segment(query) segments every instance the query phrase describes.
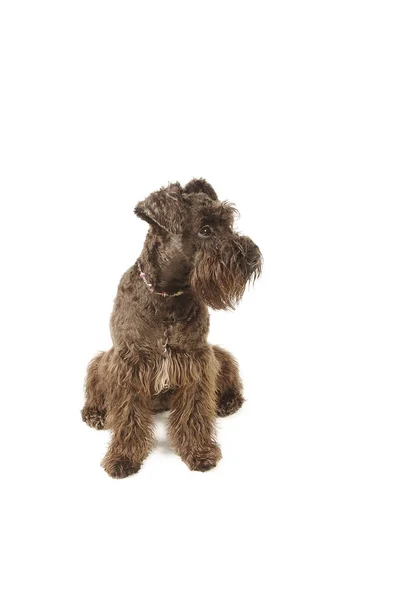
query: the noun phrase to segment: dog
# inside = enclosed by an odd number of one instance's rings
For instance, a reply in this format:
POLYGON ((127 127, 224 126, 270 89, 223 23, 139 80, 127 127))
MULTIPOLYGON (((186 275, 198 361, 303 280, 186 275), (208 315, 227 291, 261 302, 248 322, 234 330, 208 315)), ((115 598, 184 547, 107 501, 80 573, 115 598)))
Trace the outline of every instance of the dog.
POLYGON ((232 204, 219 200, 212 186, 205 179, 193 179, 184 188, 176 182, 153 193, 135 207, 135 214, 150 225, 143 249, 138 261, 123 275, 119 285, 110 324, 113 347, 95 357, 88 366, 85 389, 86 399, 81 415, 85 423, 96 429, 111 429, 112 435, 108 450, 101 464, 112 478, 124 478, 137 472, 154 445, 153 414, 170 410, 168 429, 172 447, 192 471, 206 471, 215 467, 222 455, 215 436, 215 418, 234 414, 243 405, 242 385, 236 361, 230 353, 220 347, 208 344, 209 316, 208 307, 219 309, 233 308, 241 298, 249 281, 254 281, 261 273, 262 257, 258 246, 249 238, 234 231, 235 208, 232 204))

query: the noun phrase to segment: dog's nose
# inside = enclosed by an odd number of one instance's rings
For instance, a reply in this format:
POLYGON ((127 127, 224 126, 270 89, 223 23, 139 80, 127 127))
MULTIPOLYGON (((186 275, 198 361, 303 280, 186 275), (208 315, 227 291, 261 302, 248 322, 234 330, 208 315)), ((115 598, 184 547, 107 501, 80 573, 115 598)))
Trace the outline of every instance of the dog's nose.
POLYGON ((246 246, 246 254, 247 260, 251 262, 261 257, 261 253, 259 248, 251 239, 246 237, 241 240, 245 242, 243 245, 246 246))
POLYGON ((248 245, 246 257, 247 262, 253 274, 256 271, 260 271, 262 263, 262 255, 260 250, 258 246, 251 240, 249 245, 248 245))

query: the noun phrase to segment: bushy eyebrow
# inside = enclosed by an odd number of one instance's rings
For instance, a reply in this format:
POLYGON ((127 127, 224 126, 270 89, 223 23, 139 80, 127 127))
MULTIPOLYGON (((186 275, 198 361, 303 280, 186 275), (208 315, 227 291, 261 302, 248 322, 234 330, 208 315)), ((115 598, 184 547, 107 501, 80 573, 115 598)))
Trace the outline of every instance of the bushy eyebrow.
POLYGON ((201 213, 201 218, 202 222, 206 220, 227 224, 228 226, 232 226, 234 222, 234 218, 238 215, 238 212, 234 205, 226 201, 222 201, 224 202, 213 203, 205 208, 201 213))

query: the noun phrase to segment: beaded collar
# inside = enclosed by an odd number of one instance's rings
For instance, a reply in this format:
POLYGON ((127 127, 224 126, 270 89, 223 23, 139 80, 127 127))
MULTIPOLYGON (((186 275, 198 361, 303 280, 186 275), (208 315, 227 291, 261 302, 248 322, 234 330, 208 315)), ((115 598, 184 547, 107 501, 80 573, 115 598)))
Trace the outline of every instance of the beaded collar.
POLYGON ((184 293, 182 289, 177 292, 172 294, 170 294, 166 292, 158 292, 153 289, 153 285, 149 282, 148 282, 144 273, 141 269, 141 267, 140 263, 137 263, 139 271, 139 275, 140 277, 151 292, 161 296, 164 297, 174 297, 182 295, 184 293))

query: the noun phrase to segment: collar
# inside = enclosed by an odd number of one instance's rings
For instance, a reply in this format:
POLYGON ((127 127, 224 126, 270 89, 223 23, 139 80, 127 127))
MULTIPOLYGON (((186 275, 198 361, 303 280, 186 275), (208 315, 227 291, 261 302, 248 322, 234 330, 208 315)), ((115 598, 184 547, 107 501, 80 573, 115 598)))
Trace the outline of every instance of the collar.
POLYGON ((170 294, 166 292, 158 292, 153 289, 153 285, 146 279, 145 273, 141 270, 141 266, 139 262, 137 264, 139 272, 140 277, 151 292, 161 296, 164 297, 174 297, 182 295, 184 293, 182 289, 177 292, 172 294, 170 294))

